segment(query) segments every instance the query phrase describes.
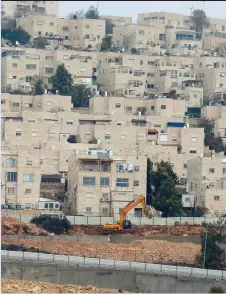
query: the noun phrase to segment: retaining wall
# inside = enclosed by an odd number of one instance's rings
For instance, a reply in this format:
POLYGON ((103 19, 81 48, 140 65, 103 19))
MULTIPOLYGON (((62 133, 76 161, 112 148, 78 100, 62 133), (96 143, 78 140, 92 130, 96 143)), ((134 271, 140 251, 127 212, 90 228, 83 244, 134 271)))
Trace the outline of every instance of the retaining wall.
POLYGON ((16 280, 25 280, 38 281, 61 284, 74 284, 86 286, 91 285, 100 288, 121 289, 125 291, 145 293, 208 293, 211 286, 218 285, 226 289, 226 281, 214 281, 214 279, 194 278, 175 276, 163 274, 146 273, 126 270, 106 269, 101 269, 92 267, 86 268, 79 266, 60 265, 52 264, 18 261, 13 261, 3 260, 2 265, 2 278, 16 280))

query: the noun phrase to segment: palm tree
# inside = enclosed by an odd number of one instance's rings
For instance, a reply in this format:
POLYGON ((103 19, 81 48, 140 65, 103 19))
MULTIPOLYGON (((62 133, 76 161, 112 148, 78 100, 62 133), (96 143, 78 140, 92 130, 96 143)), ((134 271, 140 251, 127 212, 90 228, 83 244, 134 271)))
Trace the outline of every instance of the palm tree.
POLYGON ((72 92, 72 99, 73 107, 89 107, 89 101, 95 94, 93 90, 91 88, 84 84, 76 84, 78 85, 73 85, 72 92))

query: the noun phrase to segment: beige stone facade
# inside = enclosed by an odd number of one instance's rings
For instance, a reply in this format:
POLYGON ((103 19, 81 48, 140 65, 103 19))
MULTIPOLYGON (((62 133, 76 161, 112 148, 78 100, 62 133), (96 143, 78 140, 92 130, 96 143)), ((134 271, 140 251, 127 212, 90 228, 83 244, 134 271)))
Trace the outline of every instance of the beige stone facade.
POLYGON ((215 156, 213 157, 199 157, 188 161, 188 193, 195 195, 196 202, 196 206, 207 207, 211 213, 217 214, 226 212, 226 174, 226 160, 225 156, 215 156))
POLYGON ((2 65, 1 86, 3 90, 12 89, 12 90, 19 89, 28 92, 33 88, 33 81, 36 76, 43 78, 43 84, 46 89, 51 89, 50 79, 55 73, 57 66, 63 63, 68 71, 71 72, 74 83, 84 83, 92 87, 93 70, 96 66, 96 52, 66 50, 48 50, 28 48, 9 48, 2 53, 2 65))
POLYGON ((58 1, 2 1, 1 4, 1 10, 4 15, 4 16, 15 17, 19 17, 32 14, 42 15, 46 15, 50 16, 52 15, 58 17, 59 3, 58 1))
POLYGON ((105 20, 99 19, 82 19, 74 20, 58 18, 53 16, 30 15, 17 20, 17 26, 22 28, 28 32, 31 36, 31 41, 34 42, 35 38, 40 37, 44 37, 50 40, 54 38, 59 40, 59 45, 62 45, 67 48, 79 49, 88 49, 99 50, 102 39, 105 35, 105 20))
MULTIPOLYGON (((121 213, 122 209, 130 202, 138 198, 140 194, 146 194, 146 174, 147 156, 137 156, 133 155, 121 156, 114 155, 111 151, 107 151, 104 149, 95 150, 89 149, 85 152, 75 152, 69 159, 69 172, 68 176, 69 184, 69 201, 71 204, 71 212, 86 215, 104 215, 106 216, 121 213)), ((139 205, 137 208, 133 209, 128 213, 137 215, 141 209, 139 205)))

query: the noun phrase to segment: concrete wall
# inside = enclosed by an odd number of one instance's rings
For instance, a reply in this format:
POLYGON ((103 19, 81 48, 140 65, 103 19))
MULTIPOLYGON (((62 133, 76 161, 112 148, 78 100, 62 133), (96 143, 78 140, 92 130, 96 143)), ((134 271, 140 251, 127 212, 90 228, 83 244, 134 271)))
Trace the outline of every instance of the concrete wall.
POLYGON ((16 280, 26 280, 47 282, 61 284, 92 285, 101 288, 119 289, 120 288, 125 291, 149 293, 208 293, 212 285, 219 285, 226 289, 226 281, 222 281, 216 282, 212 279, 208 279, 183 277, 177 277, 168 275, 137 272, 134 271, 107 269, 87 268, 75 266, 70 266, 51 264, 41 264, 30 262, 8 261, 4 260, 2 264, 2 278, 16 280))

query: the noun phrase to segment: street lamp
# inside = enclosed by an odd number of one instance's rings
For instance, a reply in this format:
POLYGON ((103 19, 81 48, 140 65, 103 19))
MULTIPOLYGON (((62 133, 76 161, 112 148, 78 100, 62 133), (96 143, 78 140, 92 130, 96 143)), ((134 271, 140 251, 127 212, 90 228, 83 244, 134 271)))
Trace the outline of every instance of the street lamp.
POLYGON ((207 223, 205 238, 204 252, 203 265, 203 269, 205 269, 206 256, 207 244, 208 230, 208 225, 207 223))

